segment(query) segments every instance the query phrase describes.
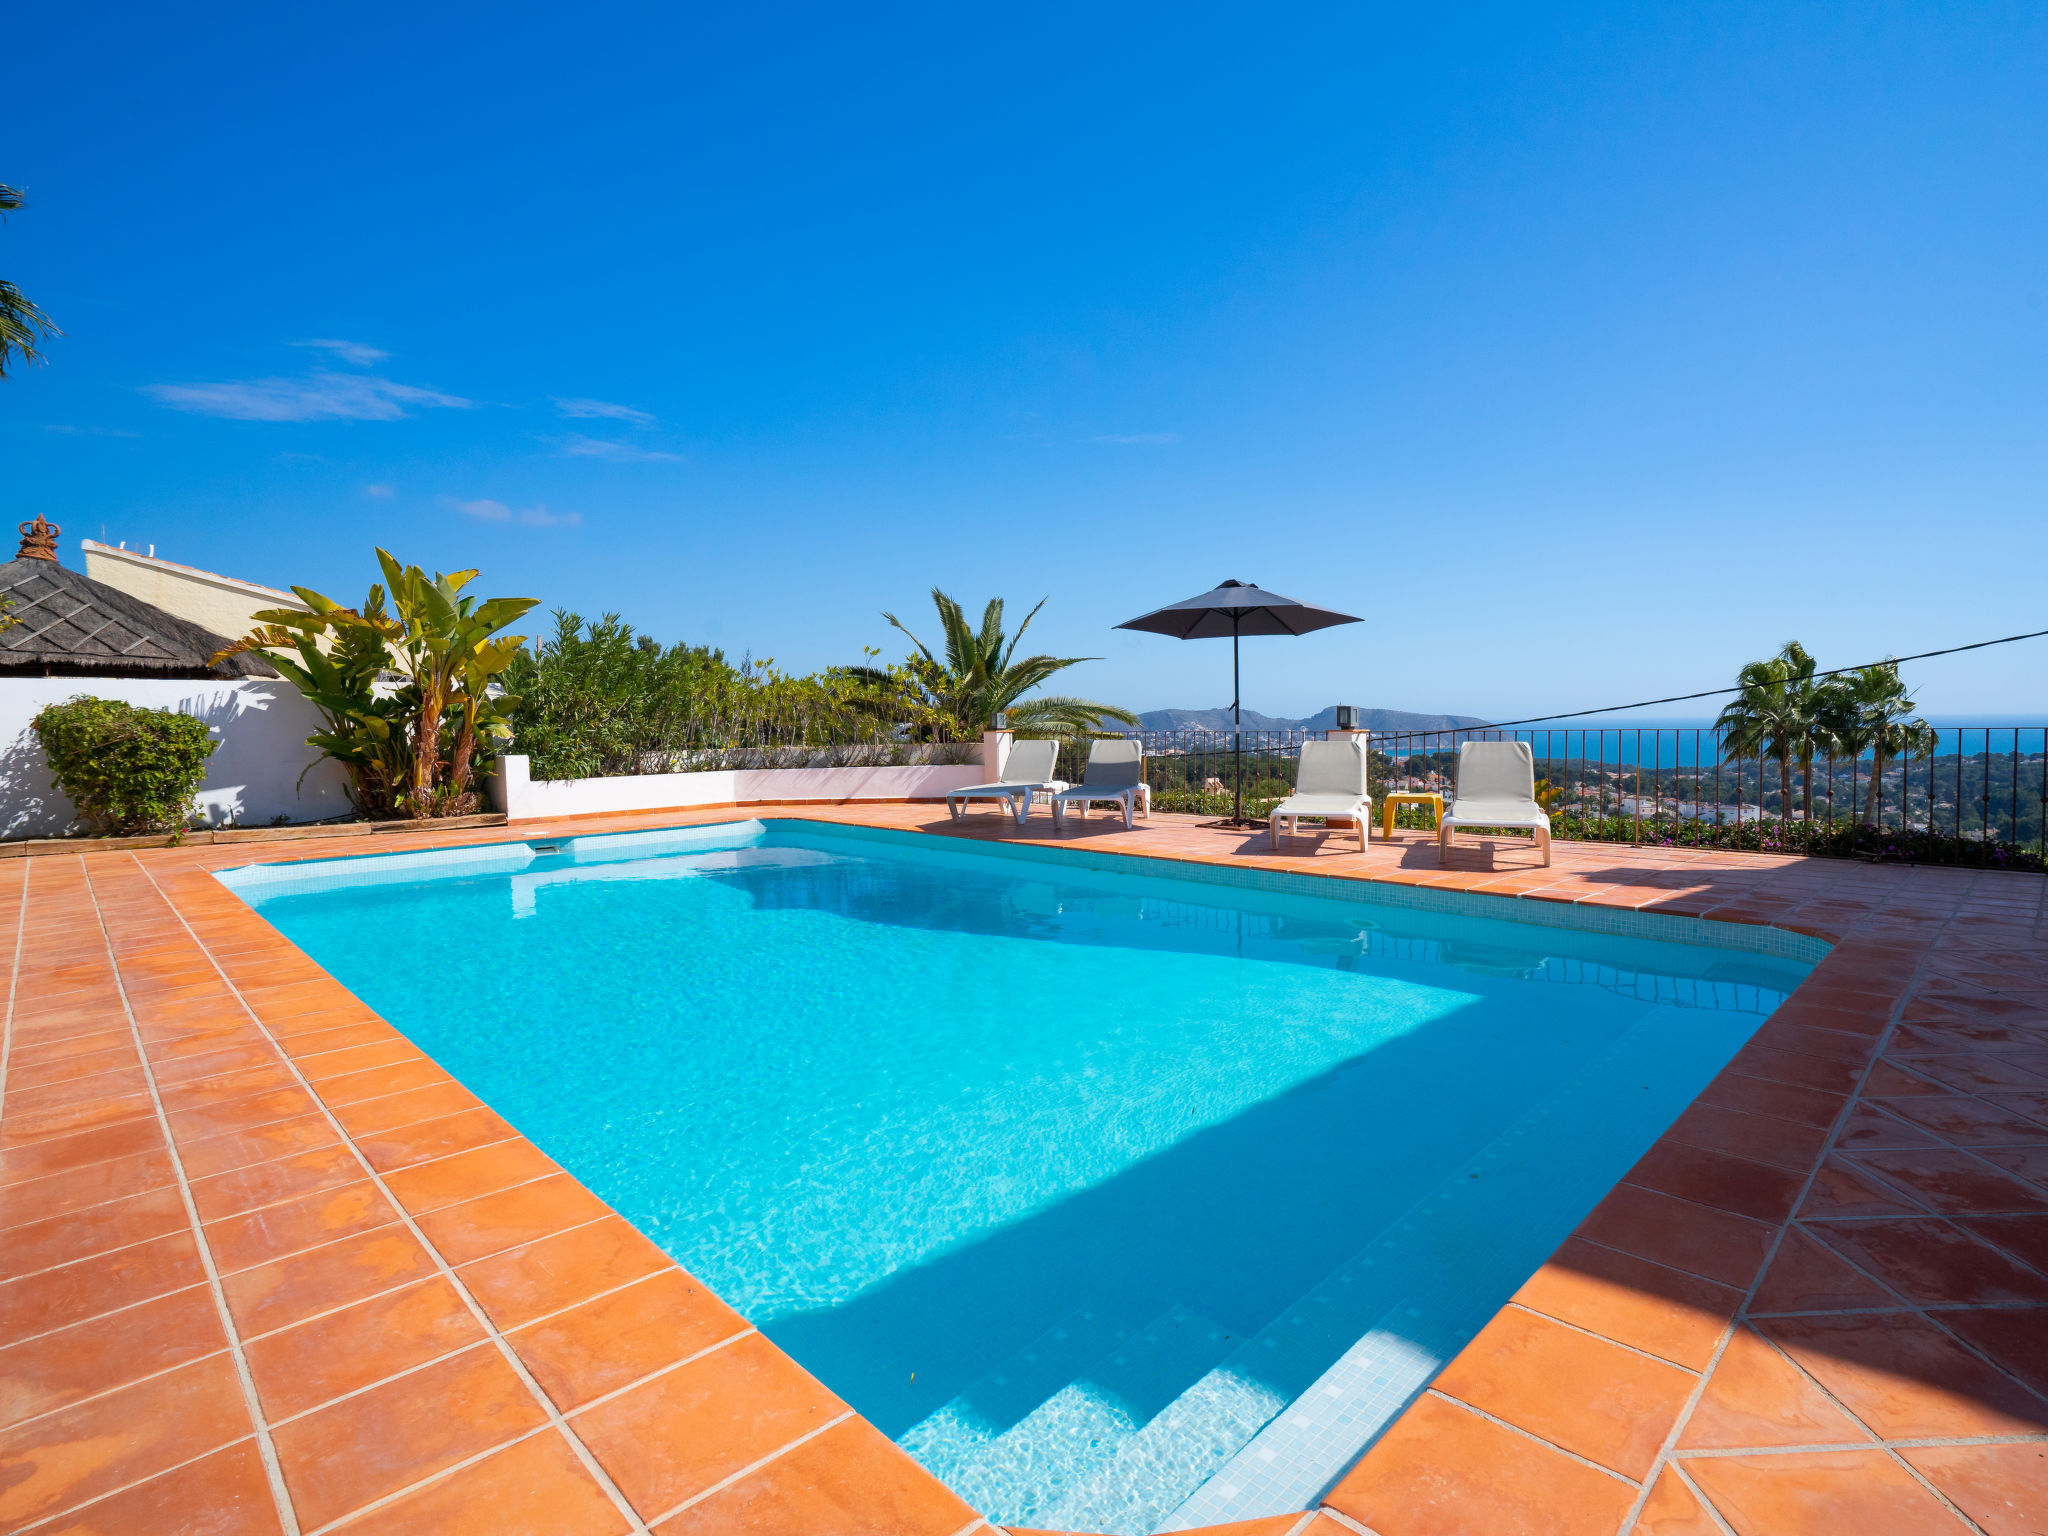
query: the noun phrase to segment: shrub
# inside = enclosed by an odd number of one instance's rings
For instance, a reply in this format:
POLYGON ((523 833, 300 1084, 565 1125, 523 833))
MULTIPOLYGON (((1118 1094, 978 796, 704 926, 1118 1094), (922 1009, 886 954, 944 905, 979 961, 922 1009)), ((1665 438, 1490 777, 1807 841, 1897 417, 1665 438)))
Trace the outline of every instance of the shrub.
POLYGON ((193 808, 197 790, 215 746, 204 723, 191 716, 83 695, 42 709, 31 723, 48 759, 56 785, 72 800, 80 815, 98 834, 115 836, 179 829, 193 808))

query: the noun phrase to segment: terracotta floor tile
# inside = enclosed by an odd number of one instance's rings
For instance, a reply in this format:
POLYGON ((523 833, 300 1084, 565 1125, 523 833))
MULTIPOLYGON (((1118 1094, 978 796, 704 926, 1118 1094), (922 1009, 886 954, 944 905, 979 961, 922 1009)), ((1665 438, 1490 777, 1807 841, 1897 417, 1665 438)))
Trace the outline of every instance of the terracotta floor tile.
POLYGON ((1867 1441, 1869 1434, 1839 1410, 1827 1396, 1754 1331, 1739 1328, 1709 1376, 1707 1384, 1679 1439, 1683 1450, 1724 1449, 1867 1441))
POLYGON ((1766 1116, 1740 1113, 1697 1102, 1684 1111, 1665 1134, 1665 1139, 1750 1159, 1805 1175, 1812 1167, 1827 1142, 1824 1129, 1766 1116))
POLYGON ((502 1142, 518 1135, 515 1129, 489 1108, 478 1106, 440 1117, 376 1133, 355 1133, 354 1140, 367 1159, 382 1173, 502 1142))
POLYGON ((417 1167, 396 1171, 384 1179, 387 1187, 412 1214, 420 1215, 562 1171, 524 1139, 496 1144, 417 1167))
POLYGON ((1797 1228, 1787 1232, 1750 1304, 1751 1315, 1895 1306, 1899 1297, 1797 1228))
POLYGON ((1957 1224, 2038 1270, 2048 1273, 2048 1215, 1963 1218, 1957 1224))
POLYGON ((2048 1442, 1997 1445, 1921 1447, 1902 1450, 1901 1454, 1990 1536, 2037 1536, 2048 1527, 2048 1442))
POLYGON ((190 1187, 196 1207, 203 1222, 215 1222, 269 1205, 364 1181, 367 1172, 349 1147, 337 1144, 243 1167, 192 1182, 190 1187))
POLYGON ((653 1518, 846 1411, 843 1404, 758 1334, 748 1336, 577 1416, 570 1422, 642 1516, 653 1518))
POLYGON ((460 1265, 607 1215, 611 1209, 569 1174, 557 1173, 492 1194, 437 1209, 419 1216, 419 1224, 429 1239, 451 1264, 460 1265))
POLYGON ((297 1080, 287 1066, 274 1064, 241 1068, 233 1072, 164 1087, 159 1091, 166 1111, 171 1117, 174 1134, 189 1134, 184 1116, 189 1112, 244 1099, 249 1096, 278 1092, 297 1092, 297 1080))
POLYGON ((1865 1101, 1852 1111, 1837 1140, 1837 1145, 1841 1150, 1857 1151, 1936 1147, 1943 1144, 1928 1132, 1899 1118, 1887 1108, 1865 1101))
POLYGON ((1941 1313, 1939 1321, 2035 1391, 2048 1397, 2048 1308, 1952 1311, 1941 1313))
POLYGON ((40 1086, 19 1085, 9 1080, 5 1112, 11 1117, 109 1098, 123 1097, 147 1092, 148 1076, 131 1055, 129 1065, 89 1077, 77 1077, 40 1086))
POLYGON ((316 1087, 323 1102, 331 1106, 339 1106, 409 1090, 454 1081, 447 1072, 427 1058, 417 1059, 325 1080, 316 1087))
POLYGON ((1687 1460, 1686 1470, 1739 1536, 1962 1536, 1960 1524, 1911 1475, 1881 1451, 1810 1452, 1742 1457, 1704 1457, 1687 1460))
POLYGON ((98 1163, 0 1188, 0 1230, 55 1217, 175 1183, 169 1152, 156 1150, 98 1163))
POLYGON ((458 1271, 462 1280, 500 1329, 509 1329, 672 1266, 672 1260, 622 1218, 613 1215, 470 1264, 458 1271))
POLYGON ((1798 1214, 1803 1218, 1924 1215, 1924 1206, 1842 1155, 1831 1155, 1818 1171, 1798 1214))
POLYGON ((2048 1126, 2048 1087, 2040 1090, 2002 1090, 1986 1092, 1980 1097, 2009 1112, 2048 1126))
POLYGON ((513 1333, 508 1340, 553 1401, 566 1412, 625 1386, 655 1370, 695 1354, 746 1329, 746 1321, 685 1272, 672 1268, 513 1333))
POLYGON ((2048 1212, 2048 1195, 1962 1151, 1938 1150, 1868 1153, 1857 1156, 1861 1167, 1879 1173, 1886 1181, 1909 1192, 1929 1208, 1943 1214, 1985 1214, 2048 1212))
POLYGON ((221 1354, 0 1432, 0 1529, 13 1529, 145 1479, 249 1436, 253 1432, 238 1379, 229 1356, 221 1354))
POLYGON ((447 1279, 437 1276, 398 1291, 387 1293, 249 1342, 245 1352, 266 1413, 275 1421, 297 1415, 341 1395, 483 1340, 484 1331, 447 1279))
POLYGON ((363 1101, 333 1106, 335 1117, 352 1136, 364 1136, 395 1127, 410 1125, 477 1107, 481 1101, 457 1083, 452 1080, 363 1101))
POLYGON ((1732 1071, 1723 1071, 1700 1096, 1700 1101, 1730 1110, 1788 1120, 1819 1129, 1831 1128, 1845 1101, 1841 1095, 1749 1077, 1732 1071))
POLYGON ((2027 1181, 2037 1189, 2048 1191, 2048 1145, 1977 1146, 1973 1149, 1977 1156, 2027 1181))
POLYGON ((1959 1096, 1899 1100, 1893 1108, 1895 1114, 1937 1134, 1957 1146, 1980 1147, 2027 1145, 2048 1142, 2048 1126, 1978 1098, 1959 1096))
POLYGON ((0 1280, 12 1279, 190 1227, 182 1200, 176 1187, 164 1187, 98 1206, 83 1212, 13 1227, 0 1242, 0 1280))
POLYGON ((340 1138, 323 1115, 311 1114, 251 1130, 190 1141, 180 1138, 180 1153, 188 1178, 196 1182, 223 1173, 339 1144, 340 1138))
POLYGON ((1645 1478, 1697 1379, 1693 1373, 1643 1356, 1522 1309, 1510 1307, 1500 1311, 1436 1378, 1435 1389, 1634 1480, 1645 1478))
POLYGON ((1519 1304, 1694 1370, 1704 1369, 1743 1296, 1740 1291, 1576 1239, 1568 1239, 1514 1298, 1519 1304))
POLYGON ((111 1043, 100 1049, 87 1051, 37 1053, 32 1049, 15 1050, 10 1054, 8 1080, 9 1089, 46 1086, 87 1079, 120 1069, 134 1067, 136 1052, 131 1040, 115 1034, 111 1043))
MULTIPOLYGON (((393 1042, 409 1043, 401 1033, 380 1020, 371 1019, 351 1022, 309 1031, 296 1032, 290 1037, 289 1054, 296 1060, 323 1055, 329 1052, 366 1045, 385 1044, 393 1042)), ((412 1054, 421 1054, 415 1046, 412 1054)))
POLYGON ((2006 1088, 2031 1090, 2048 1087, 2048 1076, 2021 1063, 2026 1059, 1980 1051, 1940 1057, 1917 1057, 1912 1060, 1915 1070, 1958 1091, 1966 1093, 2006 1088))
POLYGON ((1763 1221, 1782 1222, 1797 1204, 1806 1169, 1797 1172, 1723 1153, 1696 1148, 1667 1138, 1660 1139, 1625 1176, 1629 1183, 1763 1221))
POLYGON ((856 1418, 832 1427, 764 1467, 660 1525, 661 1536, 779 1536, 792 1532, 831 1532, 841 1536, 952 1536, 974 1521, 974 1511, 866 1423, 856 1418))
POLYGON ((163 1295, 133 1307, 57 1329, 0 1350, 0 1425, 13 1424, 225 1349, 227 1341, 209 1288, 194 1287, 163 1295))
POLYGON ((1997 1250, 1977 1241, 1961 1228, 1931 1217, 1914 1220, 1819 1222, 1806 1224, 1806 1230, 1826 1245, 1884 1282, 1907 1300, 1919 1304, 2048 1302, 2048 1279, 2018 1265, 1997 1250))
POLYGON ((627 1521, 559 1434, 545 1429, 398 1500, 345 1528, 349 1536, 615 1536, 628 1530, 627 1521))
POLYGON ((0 1188, 88 1166, 96 1163, 161 1149, 167 1144, 158 1123, 153 1116, 104 1129, 90 1130, 74 1136, 55 1139, 0 1152, 0 1188))
POLYGON ((0 1284, 0 1346, 204 1282, 205 1276, 195 1241, 188 1230, 0 1284))
POLYGON ((131 1095, 28 1111, 10 1111, 0 1127, 0 1148, 13 1150, 95 1129, 105 1129, 142 1120, 155 1124, 156 1113, 153 1101, 144 1092, 131 1095))
POLYGON ((66 1517, 38 1529, 35 1536, 138 1536, 142 1533, 177 1532, 179 1536, 272 1536, 282 1530, 268 1477, 253 1440, 246 1440, 92 1503, 66 1517))
POLYGON ((1986 1365, 1916 1313, 1761 1319, 1755 1327, 1788 1353, 1842 1403, 1881 1436, 1890 1439, 2022 1434, 2048 1432, 2048 1403, 1986 1365))
POLYGON ((1674 1469, 1667 1467, 1659 1476, 1647 1499, 1634 1527, 1635 1536, 1725 1536, 1723 1529, 1706 1510, 1674 1469))
POLYGON ((327 1189, 211 1223, 206 1228, 206 1239, 223 1274, 245 1269, 400 1220, 398 1212, 368 1180, 334 1189, 327 1189))
POLYGON ((545 1424, 547 1416, 494 1346, 481 1345, 277 1427, 274 1440, 285 1480, 304 1527, 322 1525, 421 1479, 545 1424))
POLYGON ((373 1069, 398 1065, 424 1058, 418 1048, 394 1032, 394 1038, 379 1043, 355 1046, 297 1059, 299 1068, 308 1081, 318 1085, 325 1081, 373 1069))
POLYGON ((1773 1229, 1761 1222, 1624 1184, 1612 1190, 1579 1226, 1576 1236, 1731 1286, 1746 1288, 1761 1265, 1773 1229))
POLYGON ((1635 1488, 1430 1394, 1419 1399, 1324 1499, 1330 1507, 1384 1536, 1472 1536, 1495 1532, 1526 1532, 1552 1536, 1611 1536, 1634 1501, 1635 1488))
POLYGON ((286 1326, 438 1272, 426 1252, 403 1226, 391 1225, 221 1278, 222 1286, 239 1330, 247 1338, 286 1326))
POLYGON ((1910 1069, 1908 1065, 1891 1059, 1880 1060, 1867 1077, 1862 1092, 1863 1098, 1889 1100, 1897 1097, 1928 1096, 1941 1097, 1953 1091, 1910 1069))
POLYGON ((182 1144, 230 1134, 247 1132, 316 1113, 318 1106, 309 1093, 295 1087, 260 1092, 168 1115, 173 1136, 182 1144))

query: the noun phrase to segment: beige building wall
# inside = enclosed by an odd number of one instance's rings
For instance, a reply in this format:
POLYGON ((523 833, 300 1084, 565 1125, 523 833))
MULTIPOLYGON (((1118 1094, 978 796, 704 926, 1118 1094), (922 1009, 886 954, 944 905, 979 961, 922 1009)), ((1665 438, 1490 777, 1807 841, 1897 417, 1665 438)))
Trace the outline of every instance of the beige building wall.
POLYGON ((81 541, 87 576, 231 640, 239 639, 256 626, 252 616, 256 610, 281 607, 304 610, 307 606, 291 593, 168 561, 143 553, 86 539, 81 541))

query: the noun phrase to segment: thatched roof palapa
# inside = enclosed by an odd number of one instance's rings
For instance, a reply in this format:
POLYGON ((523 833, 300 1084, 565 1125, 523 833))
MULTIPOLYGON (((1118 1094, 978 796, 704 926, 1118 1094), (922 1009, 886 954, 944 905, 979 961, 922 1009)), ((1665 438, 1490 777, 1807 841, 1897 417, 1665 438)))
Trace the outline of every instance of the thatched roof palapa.
POLYGON ((272 667, 254 654, 237 655, 215 666, 209 659, 231 641, 58 563, 56 541, 62 530, 40 516, 19 526, 23 539, 16 559, 0 566, 0 612, 10 623, 0 631, 0 676, 89 676, 179 679, 219 679, 278 676, 272 667))

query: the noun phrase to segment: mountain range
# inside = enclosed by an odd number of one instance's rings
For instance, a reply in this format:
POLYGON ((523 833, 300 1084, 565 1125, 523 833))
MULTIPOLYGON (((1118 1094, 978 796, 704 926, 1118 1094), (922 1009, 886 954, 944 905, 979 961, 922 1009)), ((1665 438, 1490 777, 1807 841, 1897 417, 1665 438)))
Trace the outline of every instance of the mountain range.
MULTIPOLYGON (((1374 732, 1427 732, 1485 725, 1490 722, 1480 717, 1422 713, 1365 707, 1358 716, 1363 727, 1374 732)), ((1231 723, 1231 711, 1227 707, 1219 709, 1159 709, 1139 714, 1143 729, 1157 731, 1192 729, 1228 730, 1231 723)), ((1328 730, 1335 725, 1336 706, 1332 705, 1305 719, 1270 717, 1249 709, 1241 711, 1242 726, 1248 730, 1273 731, 1298 730, 1328 730)))

